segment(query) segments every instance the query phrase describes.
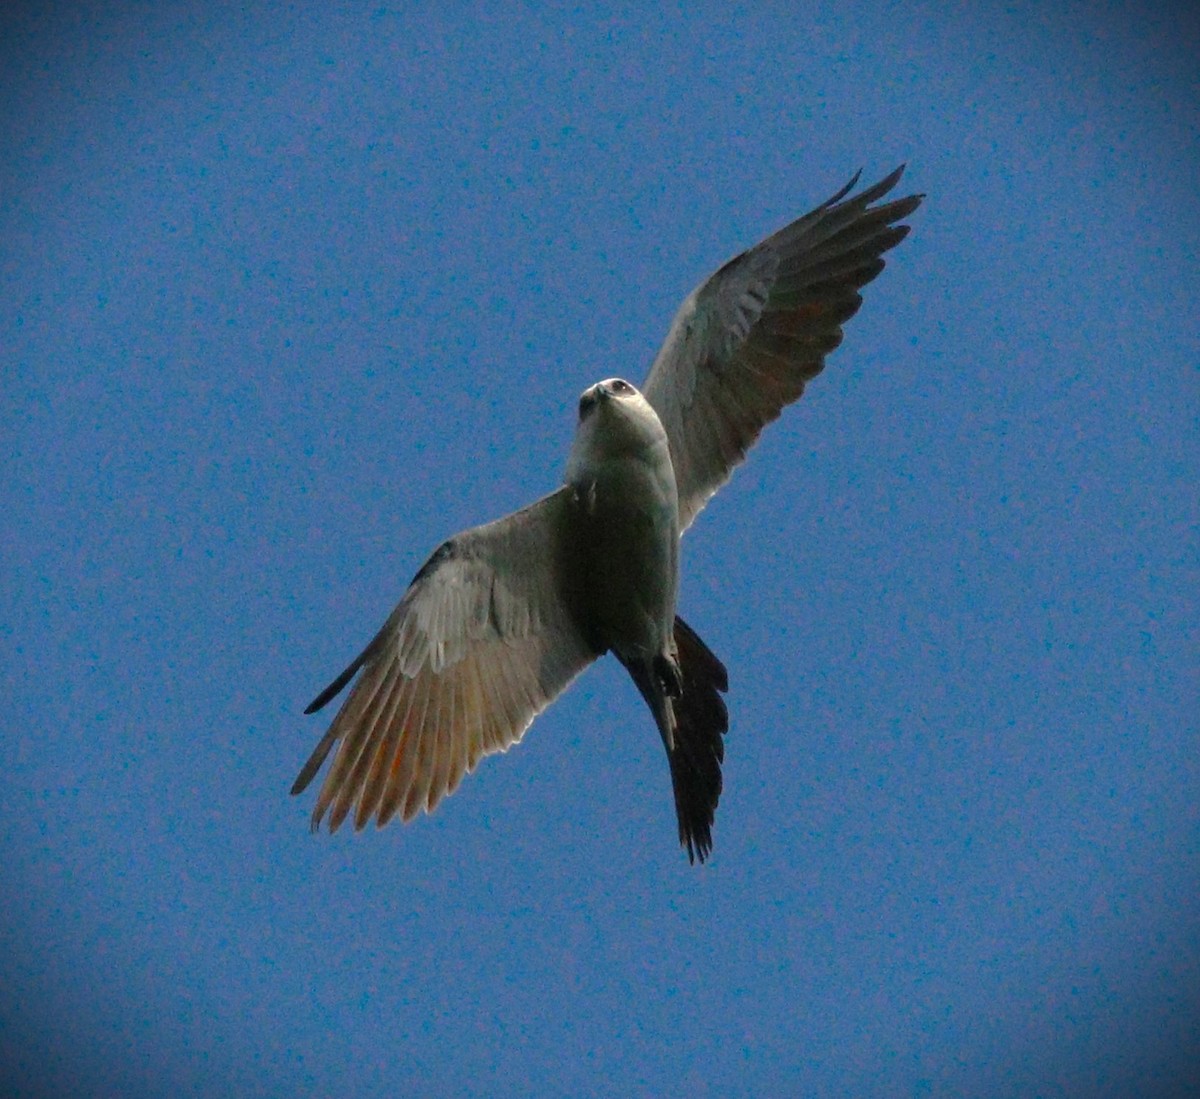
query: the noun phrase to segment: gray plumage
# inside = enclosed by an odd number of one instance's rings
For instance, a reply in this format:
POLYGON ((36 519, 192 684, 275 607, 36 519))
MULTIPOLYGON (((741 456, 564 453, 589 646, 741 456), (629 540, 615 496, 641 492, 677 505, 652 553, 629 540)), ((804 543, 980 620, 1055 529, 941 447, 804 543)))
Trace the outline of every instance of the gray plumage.
POLYGON ((313 812, 314 829, 326 815, 333 831, 353 812, 355 827, 432 810, 485 755, 507 750, 550 703, 594 660, 610 650, 624 663, 650 709, 668 755, 681 841, 692 860, 710 854, 727 724, 725 667, 676 613, 680 536, 761 433, 820 371, 862 301, 858 291, 883 270, 883 254, 904 239, 909 227, 897 224, 921 204, 916 195, 872 207, 897 184, 902 168, 850 199, 857 177, 824 204, 724 265, 683 301, 641 392, 623 379, 609 379, 585 390, 563 488, 504 518, 452 537, 429 558, 383 627, 356 659, 305 711, 319 710, 362 673, 291 789, 304 791, 337 745, 313 812))

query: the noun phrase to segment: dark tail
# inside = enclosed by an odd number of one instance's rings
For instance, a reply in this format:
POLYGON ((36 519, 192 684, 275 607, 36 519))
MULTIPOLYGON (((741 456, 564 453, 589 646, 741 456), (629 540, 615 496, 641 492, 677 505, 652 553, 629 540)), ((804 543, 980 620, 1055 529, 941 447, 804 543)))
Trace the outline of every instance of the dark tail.
MULTIPOLYGON (((723 736, 728 730, 728 711, 721 694, 729 689, 726 668, 682 618, 676 617, 674 634, 682 689, 678 696, 667 701, 674 714, 673 748, 667 747, 681 844, 687 849, 690 862, 704 862, 712 850, 712 826, 722 787, 723 736)), ((656 701, 662 701, 663 686, 648 668, 630 663, 625 665, 657 719, 656 701)), ((659 720, 664 746, 668 745, 668 737, 659 720)))

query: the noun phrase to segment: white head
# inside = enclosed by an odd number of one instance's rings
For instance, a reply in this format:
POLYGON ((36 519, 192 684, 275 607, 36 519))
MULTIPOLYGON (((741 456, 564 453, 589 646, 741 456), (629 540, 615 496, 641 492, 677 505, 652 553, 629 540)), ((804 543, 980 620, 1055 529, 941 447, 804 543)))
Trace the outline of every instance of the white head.
POLYGON ((643 457, 649 461, 656 461, 669 452, 666 433, 655 411, 635 387, 624 379, 610 378, 595 384, 584 391, 579 401, 579 421, 568 464, 567 479, 573 482, 586 466, 607 460, 632 457, 643 457))

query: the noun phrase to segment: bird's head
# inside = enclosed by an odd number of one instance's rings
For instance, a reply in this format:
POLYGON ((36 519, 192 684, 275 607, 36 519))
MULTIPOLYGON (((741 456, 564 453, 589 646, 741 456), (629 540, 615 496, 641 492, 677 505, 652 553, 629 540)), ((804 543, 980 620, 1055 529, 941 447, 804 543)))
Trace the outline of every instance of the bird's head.
POLYGON ((667 447, 666 433, 656 413, 636 387, 623 379, 611 378, 592 385, 582 393, 579 403, 579 421, 568 470, 579 468, 582 464, 644 453, 648 458, 667 447))
POLYGON ((611 378, 597 383, 587 388, 581 395, 579 403, 579 420, 581 424, 593 414, 601 404, 614 400, 628 400, 640 396, 635 386, 619 378, 611 378))

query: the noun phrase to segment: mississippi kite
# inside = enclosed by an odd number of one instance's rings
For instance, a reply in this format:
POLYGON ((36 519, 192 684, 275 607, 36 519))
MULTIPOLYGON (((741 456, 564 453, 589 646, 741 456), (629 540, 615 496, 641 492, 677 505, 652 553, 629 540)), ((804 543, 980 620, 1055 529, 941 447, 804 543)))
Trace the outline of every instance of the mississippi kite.
POLYGON ((337 746, 311 818, 314 831, 327 813, 331 832, 352 813, 355 827, 432 810, 485 755, 507 750, 589 664, 610 650, 623 663, 649 706, 668 756, 681 842, 692 860, 710 855, 728 721, 726 668, 676 612, 680 537, 758 437, 819 371, 861 303, 859 291, 883 270, 885 253, 907 236, 908 226, 897 224, 918 208, 922 195, 877 204, 899 181, 903 167, 851 198, 858 175, 828 201, 724 265, 683 301, 641 391, 622 379, 604 380, 584 391, 563 487, 513 514, 449 538, 431 555, 375 638, 304 712, 319 711, 361 671, 359 678, 296 780, 291 793, 302 793, 337 746))

